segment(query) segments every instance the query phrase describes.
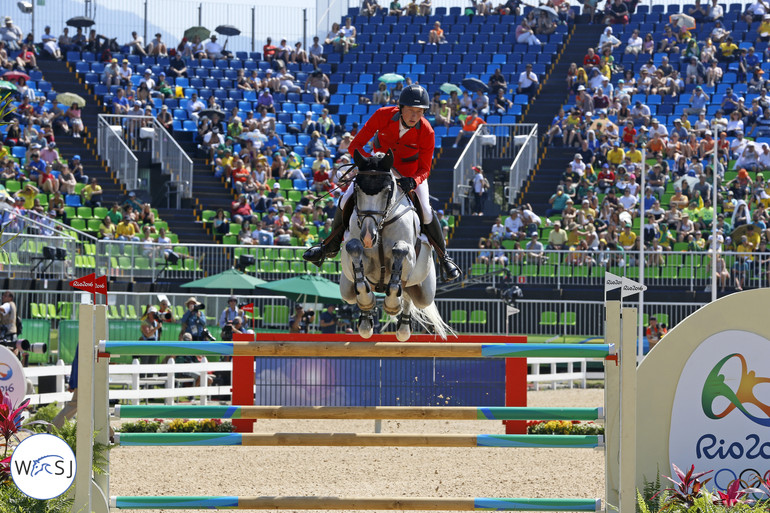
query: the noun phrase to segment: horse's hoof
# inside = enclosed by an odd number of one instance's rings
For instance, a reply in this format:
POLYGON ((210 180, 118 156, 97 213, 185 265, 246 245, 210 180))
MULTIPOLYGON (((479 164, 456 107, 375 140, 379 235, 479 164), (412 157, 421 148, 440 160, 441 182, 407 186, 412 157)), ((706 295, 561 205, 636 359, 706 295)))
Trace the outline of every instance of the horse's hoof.
POLYGON ((400 328, 396 331, 396 337, 398 341, 402 342, 406 342, 411 336, 411 330, 408 328, 402 328, 404 327, 400 328))
POLYGON ((390 308, 387 304, 383 304, 383 308, 385 312, 386 313, 390 315, 395 316, 399 315, 401 313, 402 309, 401 304, 396 307, 390 308))
POLYGON ((365 339, 369 339, 373 334, 373 327, 370 321, 366 320, 359 323, 358 331, 360 336, 365 339))

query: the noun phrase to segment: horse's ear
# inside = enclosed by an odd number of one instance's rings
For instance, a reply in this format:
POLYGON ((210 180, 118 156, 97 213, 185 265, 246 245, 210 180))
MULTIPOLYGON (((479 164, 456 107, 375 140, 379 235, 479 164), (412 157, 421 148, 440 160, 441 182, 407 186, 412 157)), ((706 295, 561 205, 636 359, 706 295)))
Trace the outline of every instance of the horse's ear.
POLYGON ((384 171, 390 171, 392 167, 394 160, 394 155, 391 149, 389 149, 384 158, 379 162, 379 168, 384 171))
POLYGON ((362 156, 360 152, 356 149, 354 152, 353 159, 356 166, 360 171, 364 166, 365 166, 367 162, 366 158, 362 156))

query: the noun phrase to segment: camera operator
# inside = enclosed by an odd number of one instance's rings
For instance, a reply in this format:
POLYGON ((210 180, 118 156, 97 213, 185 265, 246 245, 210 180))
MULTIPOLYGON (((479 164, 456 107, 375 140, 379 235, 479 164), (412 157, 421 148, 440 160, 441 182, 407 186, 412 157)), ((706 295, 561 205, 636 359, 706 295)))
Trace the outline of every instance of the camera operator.
POLYGON ((308 333, 309 328, 313 321, 315 313, 313 310, 309 310, 305 311, 302 305, 297 304, 295 307, 295 314, 289 319, 289 333, 308 333))
POLYGON ((2 295, 2 303, 0 306, 0 339, 1 339, 7 342, 16 342, 17 338, 17 308, 14 300, 15 298, 13 293, 9 291, 5 291, 2 295))
POLYGON ((161 323, 168 322, 172 323, 177 321, 174 316, 173 309, 170 304, 168 299, 164 298, 160 302, 157 315, 158 319, 161 323))
POLYGON ((140 340, 147 341, 157 341, 160 339, 160 335, 162 331, 162 324, 158 317, 158 309, 153 306, 149 306, 146 311, 145 315, 143 317, 143 321, 140 328, 142 335, 140 340))
MULTIPOLYGON (((232 324, 236 317, 244 318, 244 312, 239 308, 237 299, 235 296, 231 296, 228 300, 228 307, 223 310, 219 318, 219 326, 224 334, 226 324, 232 324)), ((228 339, 232 341, 232 338, 228 339)))
POLYGON ((181 320, 181 330, 179 340, 183 340, 184 334, 189 333, 193 341, 201 341, 208 340, 206 326, 206 317, 203 313, 204 305, 197 301, 196 297, 190 297, 185 303, 187 310, 181 320))
POLYGON ((337 332, 337 322, 338 320, 336 312, 336 307, 332 304, 328 304, 325 311, 320 314, 320 332, 325 333, 332 334, 337 332))

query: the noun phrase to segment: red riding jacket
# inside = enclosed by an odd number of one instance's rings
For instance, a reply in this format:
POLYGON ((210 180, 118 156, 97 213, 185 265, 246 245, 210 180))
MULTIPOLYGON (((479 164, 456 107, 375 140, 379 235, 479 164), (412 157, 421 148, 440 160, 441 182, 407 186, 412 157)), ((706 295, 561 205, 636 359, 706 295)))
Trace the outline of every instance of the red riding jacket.
POLYGON ((351 143, 348 150, 352 156, 357 149, 363 156, 371 156, 362 147, 372 139, 372 146, 375 152, 387 152, 388 148, 393 151, 395 159, 393 167, 404 177, 412 177, 418 185, 427 179, 430 173, 435 145, 434 130, 428 121, 423 116, 416 126, 406 132, 403 137, 399 138, 401 120, 399 107, 382 107, 373 114, 360 130, 351 143))

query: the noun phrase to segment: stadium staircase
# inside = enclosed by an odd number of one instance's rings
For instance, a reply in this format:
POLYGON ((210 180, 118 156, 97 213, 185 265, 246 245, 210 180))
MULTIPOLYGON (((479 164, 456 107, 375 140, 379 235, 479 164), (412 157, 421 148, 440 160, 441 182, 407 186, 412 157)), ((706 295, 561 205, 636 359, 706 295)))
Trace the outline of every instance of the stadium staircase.
POLYGON ((537 215, 543 215, 548 207, 548 200, 555 191, 567 163, 573 158, 575 150, 568 148, 545 147, 546 135, 552 120, 568 99, 568 93, 565 81, 570 64, 575 61, 580 66, 588 48, 596 46, 605 26, 600 24, 582 24, 573 26, 564 47, 552 71, 547 77, 527 114, 523 117, 522 123, 537 123, 541 152, 537 167, 532 171, 517 200, 517 204, 529 203, 537 215))
POLYGON ((54 61, 45 61, 40 63, 46 79, 52 84, 54 90, 60 93, 71 92, 79 95, 86 100, 86 104, 82 109, 82 118, 87 136, 80 138, 75 138, 71 136, 57 135, 55 139, 60 154, 69 161, 74 155, 80 155, 84 170, 89 177, 96 177, 103 190, 104 206, 108 206, 115 201, 121 201, 125 192, 122 186, 117 179, 115 173, 102 162, 97 153, 97 117, 102 111, 94 97, 67 67, 67 63, 54 61))
MULTIPOLYGON (((97 137, 98 115, 106 113, 101 98, 93 94, 93 87, 85 84, 82 79, 75 74, 71 63, 46 61, 44 68, 46 79, 51 82, 56 91, 76 93, 86 99, 86 105, 82 110, 82 117, 87 134, 85 138, 78 139, 58 135, 56 139, 61 154, 69 158, 75 154, 80 154, 87 174, 97 177, 104 190, 105 205, 109 206, 114 201, 122 202, 127 192, 124 186, 119 180, 116 172, 108 167, 99 157, 97 151, 97 137)), ((209 243, 213 240, 205 231, 200 223, 191 222, 201 210, 199 198, 204 197, 208 204, 229 206, 232 200, 218 179, 214 179, 209 168, 202 159, 195 159, 195 186, 194 191, 196 211, 191 208, 158 208, 159 217, 168 223, 170 231, 178 235, 180 240, 192 243, 209 243), (223 196, 219 201, 208 201, 207 191, 214 190, 213 196, 223 196), (216 181, 213 187, 206 187, 209 181, 216 181)), ((193 149, 183 146, 190 156, 195 154, 193 149)))

